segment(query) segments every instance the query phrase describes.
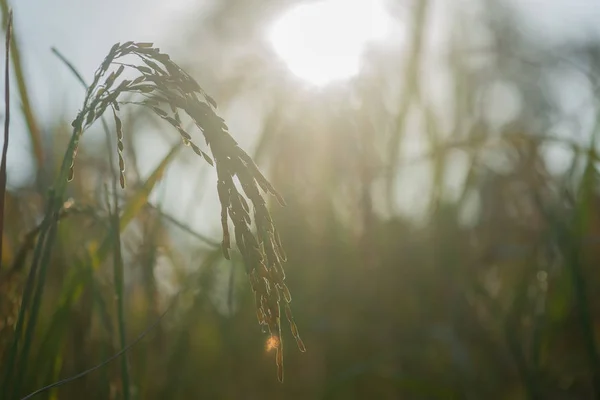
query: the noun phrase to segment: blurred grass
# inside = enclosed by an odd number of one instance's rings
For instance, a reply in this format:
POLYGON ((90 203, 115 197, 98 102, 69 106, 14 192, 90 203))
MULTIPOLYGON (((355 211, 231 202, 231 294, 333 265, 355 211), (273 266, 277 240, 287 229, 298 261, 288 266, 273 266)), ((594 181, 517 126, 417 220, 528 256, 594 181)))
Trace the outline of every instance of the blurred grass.
MULTIPOLYGON (((499 50, 484 67, 473 67, 462 51, 468 24, 457 21, 449 46, 448 68, 455 84, 441 108, 426 89, 429 60, 425 41, 433 2, 421 1, 410 12, 410 44, 402 60, 372 57, 371 63, 394 70, 366 77, 346 92, 290 96, 290 84, 263 65, 232 78, 238 91, 245 79, 257 87, 266 79, 275 83, 261 94, 273 99, 253 155, 264 164, 289 205, 272 211, 288 256, 287 282, 294 293, 296 318, 308 347, 307 354, 287 353, 285 385, 277 384, 264 336, 257 327, 252 294, 244 280, 240 254, 232 252, 232 263, 224 264, 217 239, 195 232, 192 219, 180 221, 148 201, 167 171, 183 157, 180 143, 171 146, 145 178, 132 173, 126 191, 117 193, 111 144, 92 149, 81 146, 77 177, 64 190, 73 201, 57 225, 57 193, 33 186, 7 193, 4 246, 8 246, 0 271, 0 399, 17 399, 45 385, 76 374, 119 352, 158 317, 177 291, 179 300, 166 319, 117 362, 45 393, 39 398, 78 399, 85 393, 93 398, 338 399, 539 399, 598 398, 600 394, 600 364, 597 346, 600 308, 597 242, 600 234, 596 133, 584 141, 555 135, 544 116, 561 117, 550 105, 540 111, 535 101, 524 102, 522 113, 503 126, 493 126, 481 115, 481 92, 507 74, 502 63, 509 57, 499 50), (564 172, 550 172, 553 161, 544 154, 546 146, 563 146, 573 156, 564 172), (382 97, 400 80, 398 100, 392 108, 382 97), (422 189, 409 209, 399 207, 414 187, 422 189), (112 190, 93 189, 92 181, 111 182, 112 190), (348 91, 360 98, 361 108, 348 105, 348 91), (448 171, 462 162, 459 178, 448 171), (407 151, 418 140, 419 152, 407 151)), ((55 149, 36 147, 35 113, 29 101, 22 101, 39 169, 57 172, 55 149)), ((233 17, 238 8, 243 18, 260 20, 262 14, 248 15, 248 5, 226 0, 221 6, 233 17)), ((13 51, 13 66, 21 97, 28 95, 17 49, 13 51)), ((129 161, 144 157, 144 147, 127 146, 124 155, 129 161)), ((534 98, 546 96, 542 79, 538 91, 520 86, 516 77, 513 83, 534 98)), ((70 136, 59 122, 54 134, 66 146, 70 136)), ((215 83, 217 96, 231 93, 227 80, 215 83)), ((130 134, 137 139, 146 132, 141 127, 130 134)), ((589 70, 592 77, 599 75, 597 65, 589 70)))

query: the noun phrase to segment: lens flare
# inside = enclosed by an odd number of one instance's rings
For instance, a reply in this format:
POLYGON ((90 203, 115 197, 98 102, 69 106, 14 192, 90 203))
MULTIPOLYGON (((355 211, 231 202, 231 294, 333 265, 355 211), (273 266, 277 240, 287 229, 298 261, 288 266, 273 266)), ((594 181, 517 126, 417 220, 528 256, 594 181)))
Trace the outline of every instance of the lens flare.
POLYGON ((280 344, 280 341, 278 337, 273 335, 267 339, 265 349, 266 347, 266 351, 269 352, 273 350, 278 348, 280 344))

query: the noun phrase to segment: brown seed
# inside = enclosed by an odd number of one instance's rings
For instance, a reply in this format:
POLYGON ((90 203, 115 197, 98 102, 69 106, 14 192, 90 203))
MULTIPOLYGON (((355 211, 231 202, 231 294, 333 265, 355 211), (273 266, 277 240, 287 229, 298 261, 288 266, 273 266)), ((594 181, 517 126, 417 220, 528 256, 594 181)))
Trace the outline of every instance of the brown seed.
POLYGON ((293 319, 291 319, 289 320, 290 328, 294 337, 297 338, 299 337, 299 335, 297 327, 293 319))
POLYGON ((297 337, 295 337, 298 347, 301 352, 306 352, 306 348, 302 340, 298 335, 297 337))
POLYGON ((281 343, 282 342, 279 342, 277 347, 276 358, 276 363, 278 366, 282 366, 283 364, 283 347, 281 343))
POLYGON ((265 323, 265 318, 264 314, 260 308, 256 308, 258 309, 256 311, 259 324, 260 325, 266 324, 265 323))
POLYGON ((284 307, 287 319, 290 321, 290 324, 293 320, 293 315, 290 307, 289 304, 285 304, 284 307))
POLYGON ((285 284, 283 284, 282 289, 285 301, 288 303, 290 303, 292 299, 291 298, 291 294, 288 288, 285 284))
POLYGON ((222 245, 222 249, 223 255, 225 259, 230 260, 229 250, 229 246, 223 240, 222 245))

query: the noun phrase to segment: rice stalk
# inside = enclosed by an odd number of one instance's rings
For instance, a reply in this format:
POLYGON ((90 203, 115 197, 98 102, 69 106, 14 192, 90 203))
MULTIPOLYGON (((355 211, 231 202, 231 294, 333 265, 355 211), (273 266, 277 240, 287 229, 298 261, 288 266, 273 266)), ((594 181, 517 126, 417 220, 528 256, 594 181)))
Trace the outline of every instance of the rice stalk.
MULTIPOLYGON (((121 105, 128 104, 146 107, 173 126, 181 136, 183 143, 216 168, 218 180, 217 184, 218 194, 221 205, 221 223, 223 231, 222 247, 223 255, 228 259, 231 246, 229 221, 233 222, 236 244, 244 260, 256 302, 258 322, 267 328, 277 345, 278 378, 283 381, 283 375, 280 303, 283 299, 287 319, 300 350, 304 351, 305 347, 298 333, 289 304, 291 296, 284 282, 285 277, 282 266, 285 258, 280 241, 261 191, 272 193, 283 206, 284 201, 260 171, 249 155, 241 149, 228 132, 227 124, 215 113, 216 102, 202 90, 194 79, 151 43, 126 42, 115 44, 96 72, 92 83, 88 88, 82 109, 72 123, 73 131, 72 141, 65 158, 62 172, 71 180, 74 175, 74 166, 79 141, 83 132, 95 122, 108 108, 112 111, 118 132, 120 124, 118 117, 121 105), (181 127, 180 110, 189 115, 201 132, 212 154, 212 158, 195 143, 191 135, 181 127), (120 101, 119 96, 126 93, 139 95, 140 101, 120 101), (126 68, 138 74, 137 78, 118 80, 126 68), (137 65, 120 61, 126 57, 137 58, 143 65, 137 65), (253 222, 256 229, 256 235, 252 231, 253 222), (235 182, 239 182, 241 192, 235 182)), ((119 157, 120 183, 124 187, 124 161, 119 157)), ((64 180, 58 183, 59 194, 63 189, 64 180)))
MULTIPOLYGON (((119 336, 120 350, 126 349, 126 333, 124 303, 124 272, 122 255, 121 250, 120 221, 117 193, 113 192, 114 209, 110 214, 111 223, 113 227, 113 240, 114 250, 113 271, 114 289, 117 306, 117 319, 119 336)), ((121 358, 121 381, 123 396, 125 400, 130 400, 130 380, 126 353, 121 358)), ((108 208, 110 211, 110 204, 107 203, 108 208)))
MULTIPOLYGON (((40 258, 34 257, 30 274, 34 278, 39 274, 34 300, 27 327, 24 347, 20 357, 19 370, 24 372, 33 329, 37 316, 51 249, 54 243, 57 221, 65 196, 67 183, 73 179, 79 142, 83 133, 109 110, 113 113, 117 135, 117 151, 119 158, 119 179, 121 187, 125 186, 125 164, 122 155, 122 124, 119 115, 122 105, 130 104, 147 108, 173 126, 182 138, 182 142, 210 164, 216 166, 218 195, 221 205, 221 221, 223 232, 221 247, 224 256, 228 259, 231 246, 230 219, 233 225, 236 244, 243 258, 255 298, 259 323, 267 329, 275 346, 279 380, 283 381, 283 356, 280 307, 282 301, 291 330, 301 352, 305 350, 290 308, 291 295, 284 281, 283 264, 285 257, 281 243, 261 191, 273 194, 283 206, 284 200, 262 174, 250 156, 242 150, 228 132, 227 124, 215 112, 216 102, 203 91, 194 79, 151 43, 130 42, 115 44, 94 74, 92 83, 87 89, 82 108, 72 123, 73 131, 54 187, 49 196, 47 213, 41 228, 35 252, 40 258), (189 115, 203 135, 212 157, 198 146, 191 135, 181 125, 180 111, 189 115), (119 79, 126 69, 138 75, 133 79, 119 79), (140 100, 120 100, 122 94, 136 95, 140 100), (138 65, 128 62, 132 57, 139 61, 138 65)), ((20 334, 18 331, 13 344, 13 352, 17 351, 20 334)), ((12 359, 8 364, 8 371, 12 371, 15 363, 12 359)), ((19 378, 13 393, 18 393, 19 378)), ((28 309, 25 301, 21 311, 28 309)), ((29 296, 27 289, 23 299, 29 296)))
MULTIPOLYGON (((12 39, 11 50, 13 69, 19 95, 22 105, 21 109, 23 114, 33 148, 34 157, 38 170, 42 169, 44 162, 44 152, 41 134, 38 122, 31 103, 23 66, 21 60, 21 55, 18 44, 18 37, 15 37, 14 28, 11 34, 12 39)), ((11 8, 7 0, 0 0, 0 5, 3 15, 8 15, 11 8)), ((5 30, 8 26, 4 25, 5 30)), ((4 23, 8 21, 5 18, 4 23)))
POLYGON ((5 201, 7 174, 6 171, 6 162, 9 142, 10 112, 10 73, 9 69, 10 55, 10 48, 12 28, 12 10, 10 10, 8 14, 8 19, 6 31, 5 58, 5 111, 4 134, 4 140, 2 152, 2 157, 0 163, 0 260, 2 260, 2 254, 3 244, 1 239, 4 235, 4 217, 5 201))

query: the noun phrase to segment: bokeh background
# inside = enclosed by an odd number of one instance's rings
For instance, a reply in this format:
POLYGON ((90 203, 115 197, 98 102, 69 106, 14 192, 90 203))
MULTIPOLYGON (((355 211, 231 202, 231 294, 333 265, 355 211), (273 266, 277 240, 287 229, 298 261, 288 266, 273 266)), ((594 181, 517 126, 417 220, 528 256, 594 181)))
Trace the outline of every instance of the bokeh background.
MULTIPOLYGON (((9 5, 15 12, 12 84, 12 117, 3 259, 0 271, 0 357, 5 358, 13 336, 35 232, 69 140, 70 125, 84 98, 84 88, 51 50, 54 46, 89 81, 114 42, 152 41, 189 72, 216 101, 235 139, 254 159, 287 201, 285 208, 272 201, 272 212, 288 256, 286 268, 294 315, 308 352, 299 352, 285 327, 285 383, 277 382, 275 361, 257 322, 251 290, 239 254, 225 261, 220 250, 221 230, 215 170, 186 147, 169 156, 181 139, 168 125, 141 109, 129 108, 124 119, 128 187, 119 193, 122 208, 131 216, 121 234, 125 271, 125 320, 128 343, 153 324, 176 298, 173 308, 126 355, 130 384, 127 398, 121 381, 123 364, 118 360, 73 382, 38 395, 39 399, 583 399, 600 397, 600 312, 598 156, 600 53, 600 6, 596 0, 381 0, 388 27, 385 35, 363 44, 357 69, 347 76, 316 82, 304 78, 274 45, 280 38, 271 29, 284 14, 305 1, 246 0, 14 1, 1 0, 4 21, 9 5)), ((112 152, 99 123, 85 134, 68 192, 77 211, 61 222, 30 355, 19 367, 24 378, 16 398, 95 365, 120 350, 110 239, 105 189, 112 179, 108 153, 112 152)), ((321 23, 330 29, 303 22, 299 34, 337 41, 327 50, 334 59, 346 36, 379 27, 367 14, 347 25, 345 17, 358 0, 338 6, 338 14, 321 23)), ((329 57, 303 59, 304 65, 321 72, 329 68, 329 57)), ((282 42, 286 52, 302 58, 290 42, 282 42)))

